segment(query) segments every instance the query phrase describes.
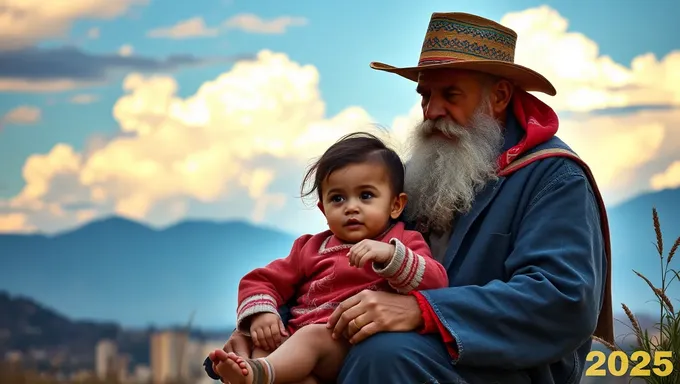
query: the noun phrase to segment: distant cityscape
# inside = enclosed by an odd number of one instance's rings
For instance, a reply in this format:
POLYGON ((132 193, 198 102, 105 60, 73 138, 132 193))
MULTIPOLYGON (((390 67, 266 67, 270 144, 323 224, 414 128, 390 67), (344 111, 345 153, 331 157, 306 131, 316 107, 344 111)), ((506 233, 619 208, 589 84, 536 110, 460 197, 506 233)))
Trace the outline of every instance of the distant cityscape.
POLYGON ((51 372, 41 371, 44 376, 49 376, 57 381, 83 382, 94 379, 104 382, 110 382, 136 384, 153 384, 176 383, 192 384, 213 383, 217 382, 208 377, 203 369, 202 362, 210 351, 223 346, 224 340, 205 341, 193 339, 187 331, 169 330, 152 333, 149 342, 150 354, 149 358, 150 364, 133 364, 130 354, 120 353, 116 340, 106 339, 100 340, 93 351, 94 369, 82 369, 71 372, 62 372, 58 370, 60 356, 53 356, 45 351, 33 350, 27 353, 16 351, 9 351, 4 354, 6 363, 19 365, 25 368, 38 365, 46 360, 50 360, 51 372))

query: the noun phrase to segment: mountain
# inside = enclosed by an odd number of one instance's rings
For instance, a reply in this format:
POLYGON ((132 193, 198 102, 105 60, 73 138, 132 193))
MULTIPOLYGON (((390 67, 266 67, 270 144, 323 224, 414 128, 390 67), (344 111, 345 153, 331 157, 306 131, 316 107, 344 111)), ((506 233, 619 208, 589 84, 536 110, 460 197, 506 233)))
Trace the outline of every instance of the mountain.
POLYGON ((237 221, 220 223, 212 222, 184 222, 162 230, 156 230, 134 221, 114 217, 90 223, 78 229, 54 236, 34 235, 0 235, 0 289, 34 298, 78 319, 108 319, 117 321, 126 326, 168 325, 185 323, 194 311, 195 323, 200 326, 221 328, 228 324, 233 324, 236 307, 236 289, 241 276, 251 269, 265 264, 275 258, 286 256, 295 237, 285 233, 237 221))
MULTIPOLYGON (((293 235, 239 221, 221 222, 188 221, 160 230, 129 220, 114 217, 90 223, 80 228, 54 236, 36 235, 0 235, 0 289, 31 297, 77 319, 106 319, 115 321, 124 326, 146 327, 153 324, 159 326, 182 324, 195 312, 195 324, 202 327, 221 328, 234 322, 236 303, 236 289, 243 274, 276 258, 287 255, 294 239, 293 235)), ((651 209, 658 208, 667 249, 680 234, 680 217, 676 203, 680 198, 680 188, 645 194, 608 209, 611 229, 613 253, 613 278, 615 310, 619 311, 621 302, 625 302, 636 312, 645 311, 655 313, 659 309, 646 303, 655 298, 644 282, 632 273, 633 269, 642 272, 656 283, 659 273, 658 257, 655 253, 651 209)))
POLYGON ((28 298, 22 297, 13 297, 5 292, 0 292, 0 351, 3 355, 9 351, 19 351, 27 353, 40 363, 60 355, 68 356, 67 364, 72 368, 91 368, 93 364, 95 345, 101 339, 110 339, 117 340, 123 352, 131 354, 135 360, 144 363, 148 361, 149 350, 148 345, 148 335, 145 331, 137 332, 124 332, 120 326, 111 322, 74 321, 28 298))
MULTIPOLYGON (((111 321, 82 321, 74 320, 32 299, 22 296, 14 296, 0 290, 0 357, 11 351, 19 351, 27 355, 38 367, 47 368, 46 365, 62 356, 68 356, 67 360, 62 360, 61 366, 71 371, 93 368, 96 344, 103 339, 115 340, 120 353, 129 355, 133 364, 149 364, 150 352, 150 337, 155 328, 126 329, 111 321)), ((192 329, 190 333, 193 339, 204 340, 226 340, 231 328, 226 328, 221 331, 216 330, 210 331, 192 329)))

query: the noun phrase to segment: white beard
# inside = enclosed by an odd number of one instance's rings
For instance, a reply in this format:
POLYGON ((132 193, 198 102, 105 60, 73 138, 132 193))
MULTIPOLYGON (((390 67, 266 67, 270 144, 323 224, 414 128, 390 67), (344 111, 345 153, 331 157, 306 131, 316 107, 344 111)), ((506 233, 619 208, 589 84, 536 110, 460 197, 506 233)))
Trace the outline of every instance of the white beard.
POLYGON ((405 173, 405 189, 409 198, 405 213, 408 221, 425 220, 430 230, 437 232, 447 231, 450 227, 454 214, 468 212, 471 208, 477 193, 489 182, 497 180, 497 159, 504 141, 502 125, 487 112, 486 103, 482 103, 474 115, 468 127, 461 126, 448 119, 442 119, 435 121, 424 121, 415 128, 411 138, 411 156, 405 173))

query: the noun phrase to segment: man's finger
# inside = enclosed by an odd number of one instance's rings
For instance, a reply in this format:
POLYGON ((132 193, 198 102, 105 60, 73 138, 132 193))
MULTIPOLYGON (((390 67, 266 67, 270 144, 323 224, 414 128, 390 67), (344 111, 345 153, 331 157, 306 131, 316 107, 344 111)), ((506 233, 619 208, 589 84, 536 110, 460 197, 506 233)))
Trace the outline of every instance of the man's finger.
POLYGON ((232 342, 231 337, 224 345, 222 349, 226 352, 232 352, 233 350, 232 342))
POLYGON ((327 328, 331 329, 335 327, 337 322, 342 314, 348 309, 358 304, 361 300, 357 294, 347 299, 338 305, 338 306, 333 312, 329 318, 327 324, 327 328))
POLYGON ((242 357, 246 358, 250 357, 252 347, 251 344, 246 336, 239 333, 239 334, 233 336, 228 343, 230 345, 230 349, 228 350, 225 349, 226 352, 232 352, 242 357))
POLYGON ((350 321, 361 315, 365 312, 360 302, 358 304, 349 309, 342 314, 336 324, 334 328, 332 333, 333 337, 338 337, 343 334, 344 331, 347 327, 350 321))
POLYGON ((346 335, 346 339, 351 339, 355 334, 359 332, 361 328, 358 328, 354 325, 361 326, 374 322, 371 313, 365 312, 358 316, 347 326, 346 335))
POLYGON ((382 332, 378 324, 379 323, 371 322, 360 329, 355 335, 350 338, 349 342, 354 345, 364 340, 370 336, 374 335, 375 333, 382 332))

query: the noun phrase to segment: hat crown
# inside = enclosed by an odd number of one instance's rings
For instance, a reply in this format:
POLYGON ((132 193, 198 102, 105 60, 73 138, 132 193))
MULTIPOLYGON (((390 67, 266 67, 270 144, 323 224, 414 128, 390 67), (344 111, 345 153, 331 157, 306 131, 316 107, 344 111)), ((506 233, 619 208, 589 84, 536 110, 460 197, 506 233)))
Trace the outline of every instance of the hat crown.
POLYGON ((418 66, 424 66, 449 62, 464 61, 490 60, 514 63, 515 48, 517 39, 517 35, 515 31, 491 20, 471 14, 455 12, 457 13, 433 13, 428 26, 422 47, 418 66))

